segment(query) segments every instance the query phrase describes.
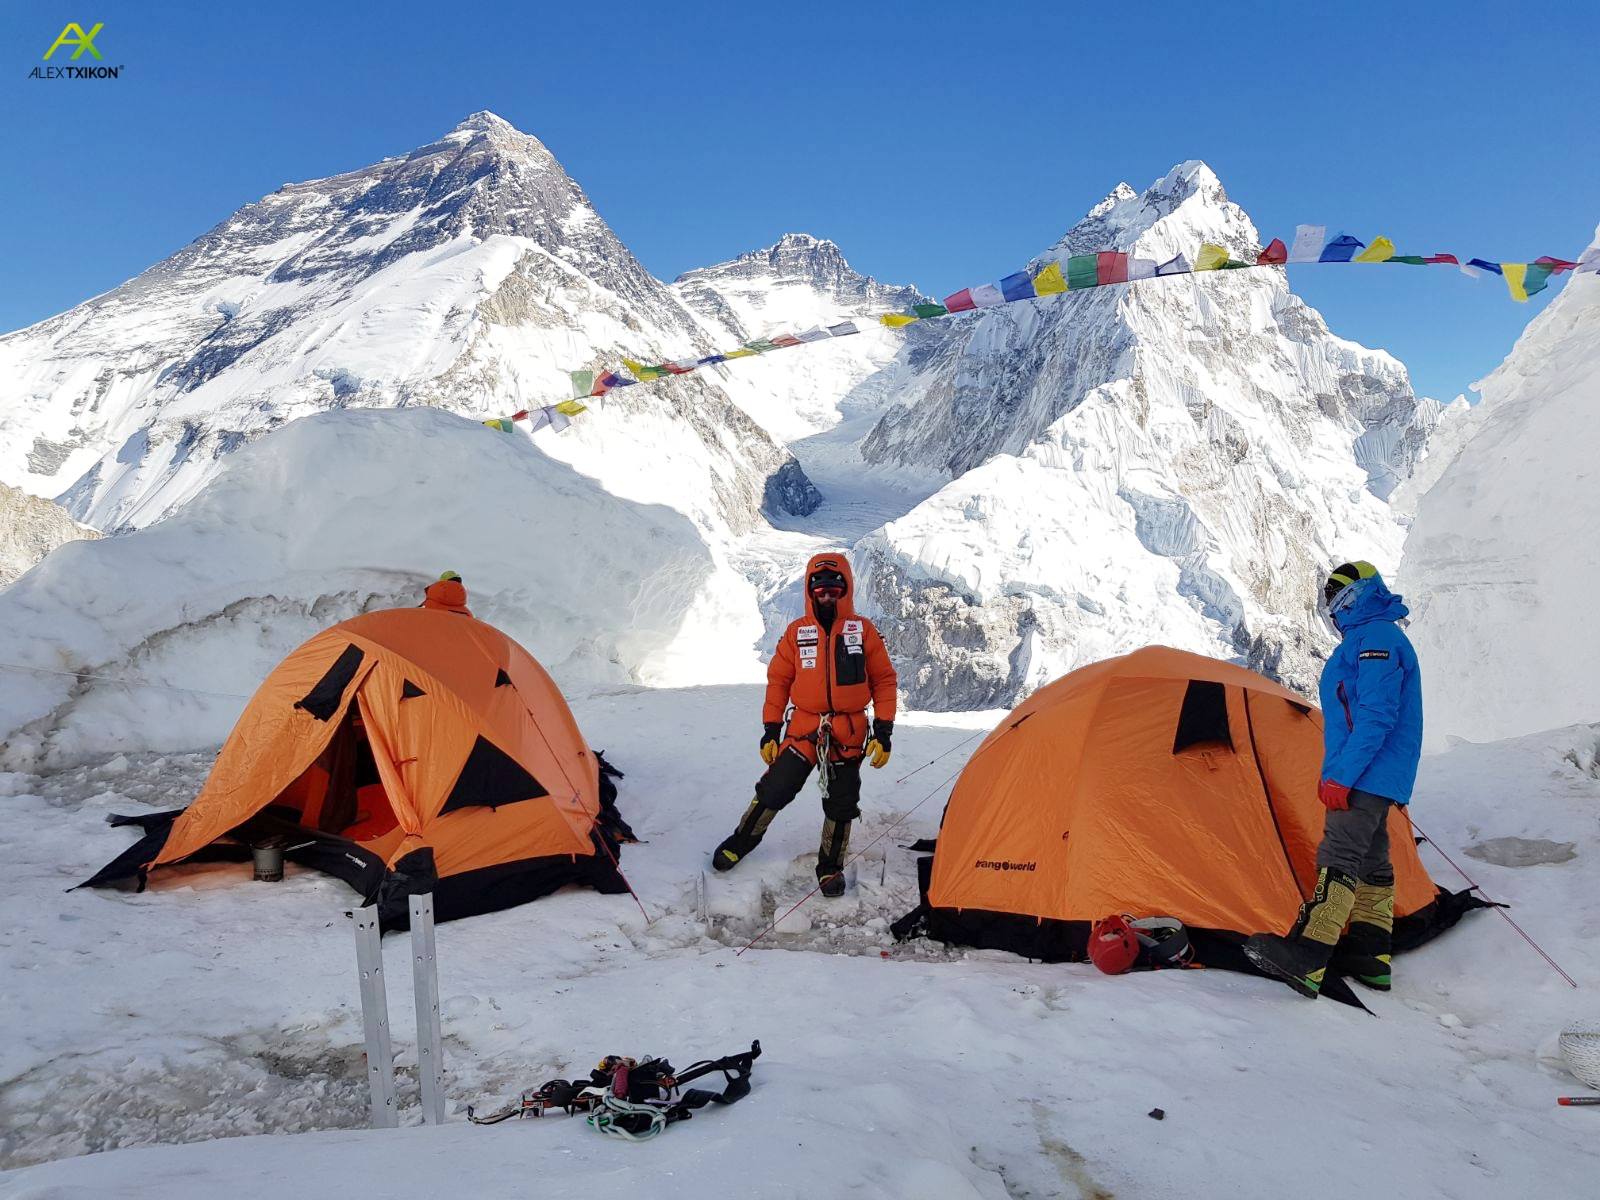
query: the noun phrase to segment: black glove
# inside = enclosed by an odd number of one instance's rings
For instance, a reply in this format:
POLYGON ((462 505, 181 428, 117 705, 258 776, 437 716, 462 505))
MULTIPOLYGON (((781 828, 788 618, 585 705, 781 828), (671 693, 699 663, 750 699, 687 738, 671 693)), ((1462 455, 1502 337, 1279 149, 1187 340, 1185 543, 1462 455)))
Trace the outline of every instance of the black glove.
POLYGON ((891 748, 892 736, 894 724, 893 720, 874 719, 872 726, 872 740, 876 740, 885 752, 889 752, 891 748))

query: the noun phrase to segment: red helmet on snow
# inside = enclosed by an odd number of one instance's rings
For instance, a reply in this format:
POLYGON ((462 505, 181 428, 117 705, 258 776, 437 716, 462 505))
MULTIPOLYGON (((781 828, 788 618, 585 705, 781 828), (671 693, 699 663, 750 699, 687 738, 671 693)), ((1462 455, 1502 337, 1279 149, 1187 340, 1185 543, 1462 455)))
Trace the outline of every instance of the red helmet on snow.
POLYGON ((1089 957, 1102 972, 1111 975, 1124 973, 1133 967, 1139 958, 1140 940, 1131 926, 1129 918, 1120 914, 1114 914, 1093 923, 1088 942, 1089 957))

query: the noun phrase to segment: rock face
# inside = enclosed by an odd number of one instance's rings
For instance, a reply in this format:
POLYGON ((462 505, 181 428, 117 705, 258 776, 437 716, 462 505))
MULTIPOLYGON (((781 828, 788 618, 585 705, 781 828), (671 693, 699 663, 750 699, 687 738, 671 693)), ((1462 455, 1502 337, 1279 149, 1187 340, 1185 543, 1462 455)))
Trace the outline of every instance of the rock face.
MULTIPOLYGON (((633 357, 655 360, 710 352, 712 328, 633 258, 543 144, 489 113, 477 113, 432 144, 354 172, 278 189, 134 280, 55 318, 0 339, 0 479, 40 495, 59 495, 73 516, 106 531, 148 525, 192 498, 237 447, 299 415, 335 408, 431 405, 482 418, 567 397, 567 371, 633 357)), ((756 526, 763 504, 816 503, 792 457, 730 400, 713 375, 703 373, 668 385, 622 392, 548 449, 633 500, 671 502, 705 525, 739 532, 756 526)))
POLYGON ((1600 493, 1594 485, 1595 435, 1600 426, 1593 401, 1600 386, 1600 276, 1576 274, 1525 331, 1504 363, 1479 385, 1482 401, 1458 420, 1434 465, 1439 477, 1418 502, 1399 580, 1413 613, 1410 632, 1422 661, 1428 737, 1436 745, 1449 735, 1488 741, 1600 718, 1600 650, 1584 632, 1591 625, 1600 583, 1600 557, 1593 548, 1600 521, 1600 493))
MULTIPOLYGON (((1302 688, 1311 685, 1328 642, 1312 609, 1317 586, 1331 563, 1356 555, 1391 567, 1398 558, 1402 532, 1383 500, 1412 470, 1440 413, 1437 403, 1414 397, 1404 368, 1393 358, 1334 336, 1321 317, 1290 292, 1281 271, 1248 271, 1177 277, 1014 304, 936 323, 943 338, 907 349, 905 398, 867 435, 862 452, 870 463, 939 470, 950 480, 939 492, 860 543, 864 589, 899 657, 917 664, 906 680, 913 703, 935 708, 1008 706, 1037 685, 1076 666, 1153 641, 1235 658, 1302 688)), ((1162 261, 1211 240, 1252 258, 1261 241, 1254 226, 1203 162, 1183 163, 1141 194, 1122 184, 1031 266, 1095 250, 1117 249, 1162 261)))
POLYGON ((5 587, 31 568, 53 550, 69 542, 98 536, 95 532, 73 522, 61 508, 49 501, 36 497, 0 483, 0 589, 5 587))

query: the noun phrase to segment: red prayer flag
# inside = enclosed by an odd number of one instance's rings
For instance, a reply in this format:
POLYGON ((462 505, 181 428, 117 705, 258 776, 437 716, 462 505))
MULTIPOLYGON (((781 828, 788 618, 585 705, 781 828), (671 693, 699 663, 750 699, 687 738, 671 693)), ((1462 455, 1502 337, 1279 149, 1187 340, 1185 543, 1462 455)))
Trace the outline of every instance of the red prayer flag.
POLYGON ((788 334, 781 334, 771 339, 772 344, 776 347, 789 347, 801 344, 798 338, 788 334))
POLYGON ((658 365, 672 375, 680 375, 689 373, 689 369, 682 366, 675 362, 665 362, 658 365))
POLYGON ((1548 268, 1552 274, 1558 274, 1575 269, 1580 264, 1568 260, 1560 259, 1549 256, 1542 256, 1536 260, 1536 264, 1548 268))
POLYGON ((1460 265, 1459 260, 1454 254, 1437 254, 1423 258, 1425 264, 1443 264, 1460 265))
POLYGON ((950 312, 956 312, 972 310, 977 307, 972 297, 971 288, 965 288, 945 298, 942 305, 950 312))
POLYGON ((1096 286, 1117 283, 1124 283, 1128 281, 1128 265, 1126 253, 1120 252, 1104 251, 1097 254, 1096 286))
POLYGON ((1280 265, 1287 263, 1288 253, 1286 245, 1281 239, 1275 238, 1267 246, 1259 252, 1257 261, 1259 265, 1280 265))
POLYGON ((529 414, 528 410, 520 410, 512 415, 509 419, 515 421, 524 420, 528 418, 529 414))

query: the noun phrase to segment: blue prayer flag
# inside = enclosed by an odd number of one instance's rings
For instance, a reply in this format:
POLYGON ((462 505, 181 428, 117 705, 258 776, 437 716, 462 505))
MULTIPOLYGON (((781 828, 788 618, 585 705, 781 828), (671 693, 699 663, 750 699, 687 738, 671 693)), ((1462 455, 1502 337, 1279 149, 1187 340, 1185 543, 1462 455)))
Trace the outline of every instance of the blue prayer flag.
POLYGON ((1365 243, 1347 234, 1341 234, 1327 243, 1321 252, 1318 262, 1349 262, 1357 251, 1365 247, 1365 243))
POLYGON ((1032 278, 1025 270, 1007 276, 1000 281, 1000 287, 1005 300, 1009 302, 1035 297, 1036 293, 1032 278))

